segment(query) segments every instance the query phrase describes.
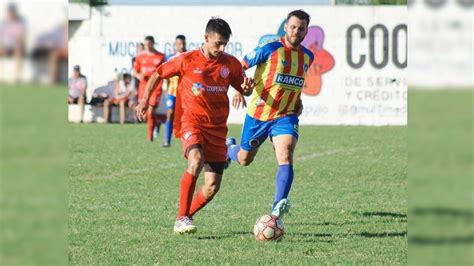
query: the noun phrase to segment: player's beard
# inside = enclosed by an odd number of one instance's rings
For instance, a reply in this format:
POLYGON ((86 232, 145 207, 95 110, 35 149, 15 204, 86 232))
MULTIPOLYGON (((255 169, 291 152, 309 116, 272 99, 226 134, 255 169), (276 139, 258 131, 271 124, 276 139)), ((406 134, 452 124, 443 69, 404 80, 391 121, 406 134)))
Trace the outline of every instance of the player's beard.
POLYGON ((301 37, 296 36, 293 38, 290 37, 292 36, 287 36, 287 38, 286 38, 290 44, 294 47, 296 47, 300 45, 304 38, 304 37, 299 38, 301 37))

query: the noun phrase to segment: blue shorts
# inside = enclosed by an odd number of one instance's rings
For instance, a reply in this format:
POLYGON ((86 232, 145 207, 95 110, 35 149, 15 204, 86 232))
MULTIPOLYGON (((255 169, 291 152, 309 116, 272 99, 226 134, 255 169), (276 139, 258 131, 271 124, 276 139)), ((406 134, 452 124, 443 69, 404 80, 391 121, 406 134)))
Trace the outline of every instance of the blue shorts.
POLYGON ((245 120, 242 131, 241 148, 247 151, 253 150, 257 148, 265 141, 268 136, 271 138, 280 135, 288 134, 293 136, 298 140, 299 118, 295 115, 290 115, 286 116, 270 121, 260 121, 251 117, 247 113, 245 120))
POLYGON ((167 95, 166 106, 167 110, 171 109, 172 110, 176 109, 175 108, 176 97, 172 95, 167 95))

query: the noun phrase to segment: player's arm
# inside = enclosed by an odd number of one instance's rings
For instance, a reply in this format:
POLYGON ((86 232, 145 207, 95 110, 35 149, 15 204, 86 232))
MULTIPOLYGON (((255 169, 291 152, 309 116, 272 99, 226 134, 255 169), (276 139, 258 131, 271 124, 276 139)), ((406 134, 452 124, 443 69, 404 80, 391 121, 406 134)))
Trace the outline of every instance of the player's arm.
POLYGON ((146 85, 143 97, 136 107, 136 111, 138 119, 141 121, 146 117, 146 111, 147 113, 149 99, 155 89, 157 88, 161 78, 157 72, 154 72, 150 77, 146 85))
POLYGON ((136 78, 141 81, 144 77, 144 75, 140 73, 141 66, 139 62, 138 58, 135 58, 135 60, 133 66, 132 75, 136 78))

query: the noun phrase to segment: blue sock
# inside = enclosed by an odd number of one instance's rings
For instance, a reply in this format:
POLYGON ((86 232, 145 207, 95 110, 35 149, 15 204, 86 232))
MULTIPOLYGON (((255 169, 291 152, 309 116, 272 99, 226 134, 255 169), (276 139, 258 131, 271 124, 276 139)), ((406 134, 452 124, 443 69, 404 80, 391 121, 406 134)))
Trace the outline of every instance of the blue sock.
POLYGON ((240 149, 240 145, 229 145, 227 151, 227 157, 231 159, 231 160, 236 162, 239 163, 238 158, 238 153, 240 149))
POLYGON ((276 183, 275 200, 273 204, 273 208, 281 199, 283 199, 287 198, 293 181, 294 173, 293 169, 293 165, 279 165, 278 171, 276 177, 276 183))
POLYGON ((171 138, 173 129, 173 121, 171 120, 167 120, 165 124, 165 142, 169 144, 171 142, 171 138))

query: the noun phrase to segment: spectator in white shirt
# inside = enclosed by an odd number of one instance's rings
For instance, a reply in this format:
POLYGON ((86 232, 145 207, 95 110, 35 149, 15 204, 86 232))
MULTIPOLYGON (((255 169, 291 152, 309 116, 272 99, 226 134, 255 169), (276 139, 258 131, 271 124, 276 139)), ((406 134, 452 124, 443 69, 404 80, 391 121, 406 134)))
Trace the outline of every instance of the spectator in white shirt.
POLYGON ((84 110, 84 106, 86 97, 87 80, 85 76, 81 74, 80 70, 80 66, 76 65, 73 70, 73 76, 70 78, 68 83, 69 91, 68 103, 71 104, 78 104, 80 108, 80 121, 82 122, 84 110))

